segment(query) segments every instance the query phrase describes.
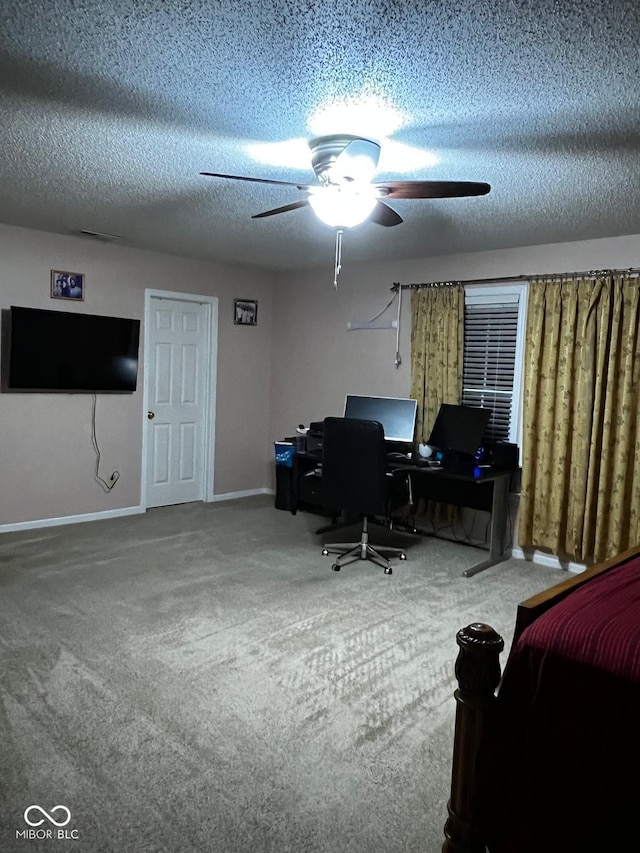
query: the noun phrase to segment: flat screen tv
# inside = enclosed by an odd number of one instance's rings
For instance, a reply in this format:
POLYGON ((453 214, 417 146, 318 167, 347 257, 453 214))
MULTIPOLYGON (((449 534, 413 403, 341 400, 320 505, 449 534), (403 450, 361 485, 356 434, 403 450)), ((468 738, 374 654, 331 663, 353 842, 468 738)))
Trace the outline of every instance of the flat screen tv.
POLYGON ((133 319, 12 306, 7 313, 3 311, 2 348, 2 390, 18 392, 107 393, 129 393, 135 391, 137 383, 140 321, 133 319))
POLYGON ((345 400, 344 417, 376 421, 382 424, 386 440, 391 442, 404 443, 413 443, 417 409, 417 400, 407 398, 373 397, 354 395, 347 395, 345 400))

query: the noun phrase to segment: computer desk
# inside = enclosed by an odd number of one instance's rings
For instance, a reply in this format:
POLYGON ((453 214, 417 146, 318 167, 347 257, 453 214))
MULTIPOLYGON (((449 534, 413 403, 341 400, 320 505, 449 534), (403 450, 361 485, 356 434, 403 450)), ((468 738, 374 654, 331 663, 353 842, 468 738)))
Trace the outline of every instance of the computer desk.
MULTIPOLYGON (((398 460, 390 460, 387 467, 391 473, 406 473, 410 479, 413 502, 420 498, 488 512, 491 513, 488 558, 464 571, 463 577, 471 577, 496 564, 509 558, 511 551, 507 544, 507 533, 509 517, 509 484, 514 471, 510 469, 481 468, 479 476, 457 472, 443 467, 439 468, 398 460)), ((314 472, 321 463, 321 456, 297 452, 295 456, 291 473, 291 490, 289 503, 278 508, 288 508, 294 515, 298 509, 315 512, 330 517, 336 517, 336 513, 324 505, 324 500, 321 475, 314 472)))
POLYGON ((433 467, 423 464, 409 464, 400 461, 388 463, 390 470, 406 472, 411 480, 414 504, 419 498, 485 511, 491 513, 489 543, 489 558, 467 569, 462 573, 464 577, 471 577, 494 565, 509 558, 512 552, 507 543, 507 532, 509 517, 509 484, 514 471, 509 469, 494 469, 490 467, 478 468, 478 475, 462 473, 442 467, 433 467))

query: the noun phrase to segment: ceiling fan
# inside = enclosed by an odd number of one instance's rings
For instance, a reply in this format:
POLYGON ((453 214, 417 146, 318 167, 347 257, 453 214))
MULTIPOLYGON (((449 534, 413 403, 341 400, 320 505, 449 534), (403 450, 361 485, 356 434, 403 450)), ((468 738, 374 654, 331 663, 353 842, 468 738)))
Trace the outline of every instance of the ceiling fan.
POLYGON ((477 196, 487 194, 491 185, 481 182, 455 181, 389 181, 374 183, 372 179, 379 160, 380 146, 375 140, 348 134, 333 134, 310 139, 311 161, 318 183, 310 185, 278 180, 205 172, 200 175, 227 179, 295 187, 307 194, 306 198, 255 215, 251 218, 262 218, 310 206, 321 220, 332 227, 351 227, 368 219, 377 224, 388 227, 404 222, 397 212, 387 204, 387 200, 402 199, 426 199, 477 196))

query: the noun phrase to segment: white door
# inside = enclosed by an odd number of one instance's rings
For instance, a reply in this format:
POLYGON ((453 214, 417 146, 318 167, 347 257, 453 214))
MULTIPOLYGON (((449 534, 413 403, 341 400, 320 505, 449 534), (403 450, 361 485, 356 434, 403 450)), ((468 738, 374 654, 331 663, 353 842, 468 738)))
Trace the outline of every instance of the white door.
POLYGON ((210 304, 151 295, 147 312, 146 386, 147 416, 146 455, 146 506, 150 507, 204 500, 206 490, 205 435, 210 434, 207 419, 210 410, 208 388, 211 340, 209 318, 210 304))

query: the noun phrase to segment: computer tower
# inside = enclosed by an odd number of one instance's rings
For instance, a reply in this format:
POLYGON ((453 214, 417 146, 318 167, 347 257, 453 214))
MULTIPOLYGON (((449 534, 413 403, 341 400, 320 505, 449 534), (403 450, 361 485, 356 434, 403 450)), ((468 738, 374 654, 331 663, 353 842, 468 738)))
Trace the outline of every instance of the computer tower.
POLYGON ((281 465, 276 465, 275 471, 276 477, 276 488, 274 505, 276 509, 291 511, 293 507, 293 468, 281 465))
POLYGON ((464 475, 473 476, 478 463, 472 454, 453 450, 443 450, 442 455, 441 464, 443 469, 451 473, 463 474, 464 475))
POLYGON ((495 442, 487 442, 483 445, 481 455, 481 460, 483 464, 487 464, 496 469, 503 470, 512 470, 519 467, 519 450, 517 444, 501 441, 495 442))

